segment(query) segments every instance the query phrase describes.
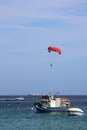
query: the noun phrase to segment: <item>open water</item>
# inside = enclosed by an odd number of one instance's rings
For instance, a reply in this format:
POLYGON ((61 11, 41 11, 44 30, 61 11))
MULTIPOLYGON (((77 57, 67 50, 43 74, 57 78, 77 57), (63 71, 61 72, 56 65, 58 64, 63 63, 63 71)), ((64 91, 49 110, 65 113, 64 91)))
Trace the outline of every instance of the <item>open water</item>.
POLYGON ((0 130, 87 130, 87 96, 66 96, 69 97, 72 103, 72 107, 77 107, 83 109, 85 113, 83 116, 69 116, 66 112, 65 114, 55 113, 36 113, 34 112, 36 111, 32 110, 34 101, 37 97, 38 100, 38 97, 34 96, 28 96, 30 97, 25 97, 25 100, 23 101, 0 101, 0 130))

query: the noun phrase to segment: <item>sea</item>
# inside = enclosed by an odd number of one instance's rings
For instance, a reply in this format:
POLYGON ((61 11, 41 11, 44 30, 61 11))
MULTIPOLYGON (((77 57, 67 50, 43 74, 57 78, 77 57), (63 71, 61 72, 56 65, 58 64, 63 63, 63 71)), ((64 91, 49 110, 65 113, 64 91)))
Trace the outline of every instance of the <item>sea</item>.
POLYGON ((69 98, 71 102, 71 106, 74 107, 80 108, 84 111, 84 115, 82 116, 69 116, 68 113, 36 113, 34 107, 34 102, 37 100, 39 100, 40 96, 32 95, 25 95, 24 98, 24 100, 7 100, 9 99, 13 99, 13 96, 0 96, 0 130, 87 130, 87 96, 78 95, 76 96, 77 95, 72 96, 74 95, 62 96, 61 94, 61 97, 67 97, 69 98))

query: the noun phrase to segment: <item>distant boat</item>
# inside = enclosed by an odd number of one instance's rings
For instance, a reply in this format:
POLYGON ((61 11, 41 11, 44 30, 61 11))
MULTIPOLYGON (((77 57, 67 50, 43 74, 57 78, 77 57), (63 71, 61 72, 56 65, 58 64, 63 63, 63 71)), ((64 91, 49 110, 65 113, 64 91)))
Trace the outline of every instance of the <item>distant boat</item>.
POLYGON ((23 101, 24 99, 24 97, 20 96, 16 96, 18 97, 10 97, 0 98, 0 101, 23 101))
POLYGON ((20 96, 16 97, 15 96, 14 100, 23 101, 24 99, 24 97, 20 96))
POLYGON ((50 95, 44 95, 46 96, 41 95, 43 96, 41 97, 39 102, 35 102, 34 105, 37 113, 38 112, 43 112, 41 113, 48 112, 46 113, 53 112, 66 112, 67 110, 70 106, 70 100, 67 98, 54 98, 54 97, 50 95))
POLYGON ((79 116, 84 114, 84 111, 82 109, 78 108, 69 108, 68 111, 69 115, 75 115, 79 116))

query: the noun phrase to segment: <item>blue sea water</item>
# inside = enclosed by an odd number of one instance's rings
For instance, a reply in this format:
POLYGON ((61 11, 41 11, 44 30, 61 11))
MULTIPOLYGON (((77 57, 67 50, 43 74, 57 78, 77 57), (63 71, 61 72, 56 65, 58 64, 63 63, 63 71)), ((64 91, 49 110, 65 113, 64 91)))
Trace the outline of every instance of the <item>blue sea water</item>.
POLYGON ((82 116, 69 116, 68 113, 63 114, 59 113, 35 113, 35 111, 31 109, 35 106, 33 106, 34 100, 38 99, 38 97, 34 96, 28 96, 30 97, 25 97, 25 100, 23 101, 0 101, 0 130, 86 130, 87 128, 87 96, 67 96, 70 98, 72 105, 72 107, 78 107, 84 110, 85 114, 82 116))

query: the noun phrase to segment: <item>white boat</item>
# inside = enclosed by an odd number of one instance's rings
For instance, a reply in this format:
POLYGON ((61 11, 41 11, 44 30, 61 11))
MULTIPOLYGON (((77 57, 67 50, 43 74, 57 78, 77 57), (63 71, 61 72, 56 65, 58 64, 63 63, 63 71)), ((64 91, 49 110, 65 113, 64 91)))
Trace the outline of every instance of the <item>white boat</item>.
POLYGON ((69 115, 74 115, 79 116, 84 114, 84 111, 82 109, 78 108, 69 108, 68 111, 69 115))
POLYGON ((36 112, 43 112, 41 113, 48 112, 46 113, 53 112, 67 112, 67 110, 70 106, 70 100, 67 98, 61 98, 57 97, 59 98, 54 98, 53 96, 49 95, 42 95, 40 99, 41 100, 37 102, 37 100, 34 104, 36 109, 36 112))
POLYGON ((15 96, 14 100, 23 101, 24 99, 24 97, 20 96, 16 97, 15 96))

